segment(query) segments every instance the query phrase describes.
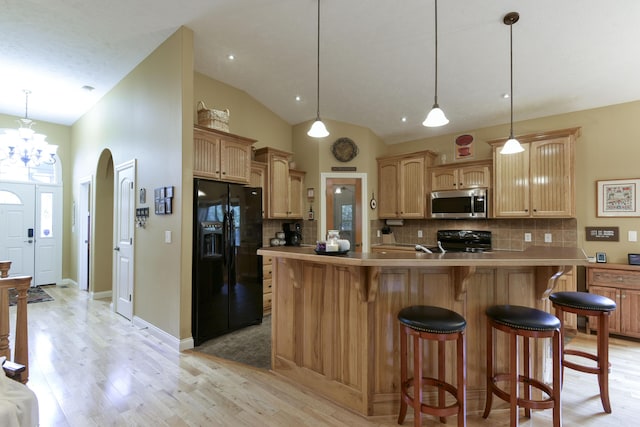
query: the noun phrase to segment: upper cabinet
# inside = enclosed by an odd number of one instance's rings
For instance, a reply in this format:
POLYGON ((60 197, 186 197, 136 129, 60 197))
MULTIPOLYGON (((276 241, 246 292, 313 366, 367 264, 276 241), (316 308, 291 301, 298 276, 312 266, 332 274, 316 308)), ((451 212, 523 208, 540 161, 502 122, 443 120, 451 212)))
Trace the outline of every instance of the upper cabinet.
POLYGON ((262 217, 265 218, 266 194, 268 188, 266 180, 267 168, 266 163, 260 162, 252 161, 251 166, 250 176, 250 180, 249 185, 252 187, 259 187, 263 190, 262 193, 262 217))
POLYGON ((442 165, 429 168, 431 179, 431 191, 456 190, 476 188, 491 188, 491 173, 492 165, 491 160, 468 162, 452 165, 442 165))
POLYGON ((378 215, 380 219, 398 218, 409 219, 426 218, 427 167, 431 165, 437 155, 429 150, 397 156, 378 158, 378 190, 379 194, 378 215))
POLYGON ((566 218, 575 217, 575 143, 580 134, 580 127, 517 137, 526 151, 520 153, 505 155, 499 153, 507 138, 488 142, 493 148, 494 171, 493 211, 495 217, 533 217, 566 218))
POLYGON ((266 192, 266 197, 264 202, 266 214, 265 217, 271 219, 299 219, 303 218, 303 202, 304 172, 291 170, 289 168, 289 164, 293 154, 283 151, 267 147, 256 150, 255 157, 255 161, 266 163, 267 167, 266 178, 267 188, 263 190, 263 196, 266 192))
POLYGON ((256 142, 255 140, 197 125, 194 125, 194 158, 193 173, 194 177, 204 178, 222 181, 247 184, 250 182, 252 145, 256 142))

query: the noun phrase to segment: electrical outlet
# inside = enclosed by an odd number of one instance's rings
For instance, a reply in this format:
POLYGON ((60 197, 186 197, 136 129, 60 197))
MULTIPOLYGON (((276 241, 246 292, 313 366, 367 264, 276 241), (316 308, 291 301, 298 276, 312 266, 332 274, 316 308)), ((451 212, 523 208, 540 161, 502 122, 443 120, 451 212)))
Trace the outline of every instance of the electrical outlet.
POLYGON ((544 242, 547 243, 551 243, 552 241, 552 233, 545 233, 544 236, 544 242))
POLYGON ((422 230, 418 230, 417 233, 417 237, 419 238, 423 238, 423 232, 422 230))
POLYGON ((381 230, 377 230, 376 235, 379 239, 381 236, 381 230))
POLYGON ((637 242, 637 231, 630 230, 632 231, 628 231, 628 241, 631 242, 637 242))
POLYGON ((530 233, 524 233, 524 241, 527 242, 531 242, 532 240, 532 234, 530 233))

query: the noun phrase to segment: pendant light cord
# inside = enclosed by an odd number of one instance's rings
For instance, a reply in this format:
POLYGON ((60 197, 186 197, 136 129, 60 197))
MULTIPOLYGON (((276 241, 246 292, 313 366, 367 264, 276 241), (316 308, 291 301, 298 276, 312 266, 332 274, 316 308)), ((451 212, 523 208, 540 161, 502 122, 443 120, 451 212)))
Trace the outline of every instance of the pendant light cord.
POLYGON ((318 0, 317 3, 318 8, 317 15, 317 120, 320 120, 319 107, 320 85, 320 80, 319 76, 320 70, 320 0, 318 0))
POLYGON ((513 130, 513 38, 512 34, 513 22, 509 25, 510 31, 510 139, 514 139, 513 130))
POLYGON ((29 94, 32 93, 28 90, 24 90, 25 96, 25 119, 28 119, 28 100, 29 94))
POLYGON ((434 18, 435 24, 435 88, 434 103, 437 107, 438 103, 438 46, 438 9, 437 4, 438 6, 438 0, 435 0, 435 14, 434 18))

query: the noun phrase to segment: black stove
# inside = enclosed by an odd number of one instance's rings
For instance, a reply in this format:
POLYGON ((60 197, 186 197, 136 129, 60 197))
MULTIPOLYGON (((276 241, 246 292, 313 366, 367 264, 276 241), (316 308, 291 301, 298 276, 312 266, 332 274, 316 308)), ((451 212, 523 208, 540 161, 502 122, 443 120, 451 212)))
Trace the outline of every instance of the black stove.
POLYGON ((491 231, 481 230, 437 230, 437 240, 445 251, 452 252, 486 252, 491 250, 491 231))

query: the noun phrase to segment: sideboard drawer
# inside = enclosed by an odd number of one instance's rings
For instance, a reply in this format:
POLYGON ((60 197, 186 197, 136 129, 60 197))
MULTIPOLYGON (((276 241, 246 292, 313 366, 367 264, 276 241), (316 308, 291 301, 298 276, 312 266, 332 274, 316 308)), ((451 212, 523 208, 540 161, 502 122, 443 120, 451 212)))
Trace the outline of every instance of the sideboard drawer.
POLYGON ((603 270, 593 269, 590 285, 607 285, 611 286, 612 285, 628 287, 640 287, 640 273, 629 271, 619 271, 603 270))

